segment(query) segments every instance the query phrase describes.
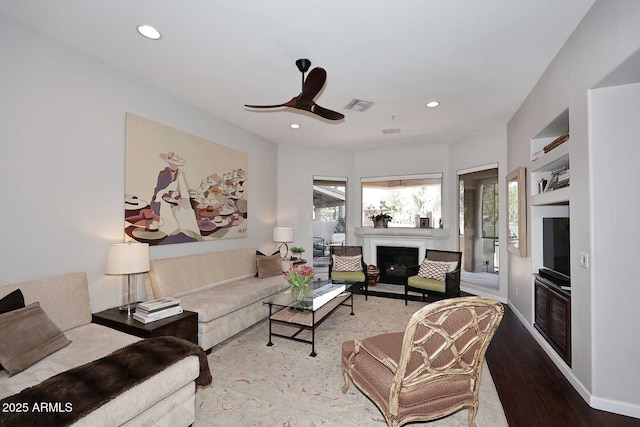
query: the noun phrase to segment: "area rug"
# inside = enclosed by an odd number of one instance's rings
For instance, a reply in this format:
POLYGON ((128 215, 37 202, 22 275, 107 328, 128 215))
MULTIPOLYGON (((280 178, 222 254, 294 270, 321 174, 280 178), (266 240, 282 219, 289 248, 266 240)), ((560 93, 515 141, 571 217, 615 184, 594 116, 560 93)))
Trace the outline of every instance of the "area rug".
MULTIPOLYGON (((406 307, 403 300, 375 297, 365 301, 363 296, 357 294, 354 298, 355 315, 351 317, 349 307, 340 307, 316 329, 316 357, 310 357, 311 345, 274 337, 272 347, 265 346, 268 340, 268 322, 263 321, 213 348, 208 358, 213 377, 213 385, 198 389, 196 396, 196 420, 193 426, 263 426, 267 427, 322 426, 386 426, 384 418, 376 406, 351 384, 346 394, 340 393, 343 382, 340 367, 341 342, 356 337, 365 337, 381 333, 404 330, 411 315, 425 304, 411 300, 406 307)), ((508 425, 488 368, 485 363, 480 389, 480 405, 476 420, 477 427, 499 427, 508 425)), ((468 426, 468 410, 463 410, 451 416, 428 423, 415 423, 410 426, 438 426, 449 427, 468 426)))

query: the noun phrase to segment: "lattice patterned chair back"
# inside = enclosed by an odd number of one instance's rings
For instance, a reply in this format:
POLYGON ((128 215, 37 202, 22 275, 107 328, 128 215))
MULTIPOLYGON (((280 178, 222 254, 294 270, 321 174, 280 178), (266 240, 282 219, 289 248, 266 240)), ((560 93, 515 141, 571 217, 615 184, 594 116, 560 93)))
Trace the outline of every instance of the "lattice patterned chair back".
POLYGON ((469 425, 474 427, 478 404, 478 394, 485 352, 503 316, 504 307, 495 300, 484 297, 463 297, 444 300, 427 305, 412 315, 404 333, 386 334, 362 340, 358 339, 343 344, 343 373, 345 381, 344 392, 348 389, 348 378, 380 408, 389 426, 397 426, 414 421, 427 421, 445 416, 465 408, 469 410, 469 425), (376 372, 376 379, 367 379, 367 372, 376 372), (386 368, 371 366, 377 363, 383 364, 386 368), (384 384, 386 377, 390 384, 384 384))

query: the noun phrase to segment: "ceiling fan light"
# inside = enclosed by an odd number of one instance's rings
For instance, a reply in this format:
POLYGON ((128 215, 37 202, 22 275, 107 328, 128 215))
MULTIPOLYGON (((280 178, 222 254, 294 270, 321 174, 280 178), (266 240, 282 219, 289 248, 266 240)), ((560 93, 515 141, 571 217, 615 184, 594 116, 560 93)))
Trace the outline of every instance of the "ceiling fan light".
POLYGON ((153 40, 157 40, 161 38, 161 35, 157 29, 152 26, 148 25, 141 25, 137 27, 137 31, 143 36, 149 39, 153 40))
POLYGON ((426 105, 427 108, 434 108, 439 106, 440 104, 440 102, 438 101, 430 101, 432 102, 428 102, 426 105))
POLYGON ((290 128, 295 129, 299 129, 301 126, 300 125, 296 123, 292 123, 291 125, 290 123, 290 128))

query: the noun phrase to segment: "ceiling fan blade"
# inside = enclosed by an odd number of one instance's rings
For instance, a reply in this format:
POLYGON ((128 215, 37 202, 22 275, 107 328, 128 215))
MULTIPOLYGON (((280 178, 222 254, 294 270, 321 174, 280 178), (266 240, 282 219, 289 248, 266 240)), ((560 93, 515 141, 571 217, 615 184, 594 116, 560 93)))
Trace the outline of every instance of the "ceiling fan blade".
POLYGON ((316 104, 311 107, 310 111, 313 113, 329 120, 339 120, 344 119, 344 115, 338 112, 324 108, 316 104))
POLYGON ((301 96, 302 98, 312 100, 320 91, 324 85, 326 78, 327 74, 325 70, 320 67, 316 67, 310 71, 303 85, 301 96))
POLYGON ((244 106, 250 108, 266 109, 273 108, 283 107, 285 106, 284 104, 276 105, 249 105, 245 104, 244 106))
POLYGON ((250 108, 266 109, 271 108, 288 107, 292 107, 296 108, 296 101, 298 97, 294 97, 289 101, 285 103, 281 104, 273 105, 250 105, 246 104, 243 106, 250 108))

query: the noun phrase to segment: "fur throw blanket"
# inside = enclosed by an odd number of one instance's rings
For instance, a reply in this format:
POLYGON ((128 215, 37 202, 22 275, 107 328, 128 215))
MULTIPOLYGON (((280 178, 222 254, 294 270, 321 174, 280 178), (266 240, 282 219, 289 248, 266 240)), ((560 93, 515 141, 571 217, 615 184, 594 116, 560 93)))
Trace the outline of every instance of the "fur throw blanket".
POLYGON ((199 346, 188 341, 172 337, 159 337, 139 341, 116 351, 105 357, 58 374, 36 385, 4 399, 0 403, 0 408, 16 407, 19 403, 27 412, 3 412, 0 417, 0 426, 65 426, 77 421, 102 405, 112 400, 121 394, 190 355, 198 355, 201 370, 195 384, 208 385, 212 380, 205 352, 199 346), (62 407, 58 411, 48 412, 33 411, 33 406, 42 402, 60 402, 62 407))

